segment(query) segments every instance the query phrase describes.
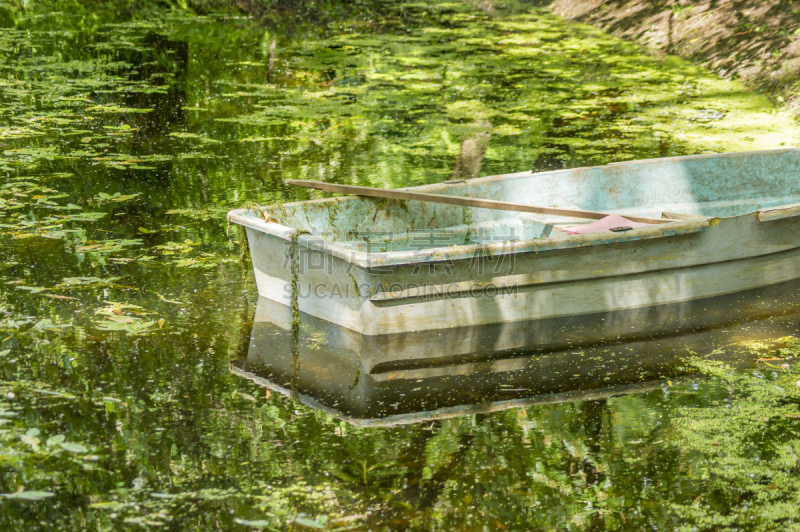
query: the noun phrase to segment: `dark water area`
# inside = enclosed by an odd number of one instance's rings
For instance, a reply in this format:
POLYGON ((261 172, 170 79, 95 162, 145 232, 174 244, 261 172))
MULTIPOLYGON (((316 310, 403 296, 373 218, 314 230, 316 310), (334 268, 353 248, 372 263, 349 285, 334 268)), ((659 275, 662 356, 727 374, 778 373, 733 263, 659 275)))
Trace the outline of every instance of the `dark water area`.
MULTIPOLYGON (((799 350, 796 286, 760 294, 750 308, 737 301, 718 302, 704 315, 735 316, 719 324, 551 352, 531 352, 524 329, 457 331, 443 338, 416 337, 371 343, 305 318, 295 361, 283 310, 260 303, 237 233, 224 222, 228 209, 322 196, 283 184, 288 177, 394 188, 497 173, 593 165, 622 160, 792 145, 798 128, 764 98, 672 57, 659 57, 586 26, 570 24, 528 4, 500 4, 490 13, 476 4, 389 2, 381 12, 265 25, 234 13, 199 15, 165 8, 145 15, 88 13, 63 1, 52 9, 0 7, 0 469, 0 529, 7 530, 721 530, 788 530, 798 527, 796 509, 800 492, 800 378, 792 363, 799 350), (420 352, 461 356, 446 363, 401 365, 404 353, 420 352), (276 367, 247 372, 248 358, 257 355, 276 367)), ((570 330, 575 342, 608 328, 590 321, 570 330)))

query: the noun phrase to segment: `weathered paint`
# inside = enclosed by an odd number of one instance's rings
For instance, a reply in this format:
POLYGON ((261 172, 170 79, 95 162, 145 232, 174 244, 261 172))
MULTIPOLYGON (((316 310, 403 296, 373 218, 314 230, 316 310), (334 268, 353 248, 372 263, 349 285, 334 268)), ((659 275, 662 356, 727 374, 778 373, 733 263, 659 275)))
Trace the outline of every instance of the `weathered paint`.
POLYGON ((422 203, 347 197, 286 204, 270 213, 282 223, 268 222, 245 210, 231 211, 228 219, 246 227, 260 296, 288 304, 285 244, 295 229, 310 232, 297 240, 306 251, 299 283, 311 291, 300 299, 300 310, 365 334, 372 335, 563 316, 644 307, 719 295, 800 278, 800 208, 800 149, 780 150, 667 158, 535 174, 528 172, 415 188, 423 191, 643 216, 674 218, 670 224, 637 228, 623 233, 566 234, 557 228, 579 221, 564 218, 422 203), (445 245, 435 242, 414 250, 416 231, 447 231, 452 238, 489 231, 506 235, 502 241, 445 245), (501 259, 514 262, 511 270, 497 271, 501 259), (382 246, 389 251, 369 251, 366 246, 382 246), (333 223, 329 212, 333 207, 338 212, 333 223))

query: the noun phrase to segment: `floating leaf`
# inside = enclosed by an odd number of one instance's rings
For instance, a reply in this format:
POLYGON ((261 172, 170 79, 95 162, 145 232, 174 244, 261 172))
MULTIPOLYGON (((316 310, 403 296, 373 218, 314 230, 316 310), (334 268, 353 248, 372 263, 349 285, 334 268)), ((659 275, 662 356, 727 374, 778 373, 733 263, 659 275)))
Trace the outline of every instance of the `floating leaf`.
POLYGON ((33 501, 38 501, 55 496, 55 494, 51 492, 41 491, 22 491, 17 493, 5 494, 0 494, 0 498, 1 497, 8 499, 22 500, 33 501))
POLYGON ((235 397, 237 396, 251 402, 256 402, 256 400, 252 395, 242 392, 233 390, 235 391, 231 394, 235 397))
POLYGON ((143 108, 137 108, 125 107, 113 104, 109 104, 107 105, 103 105, 90 107, 86 108, 86 112, 105 113, 148 113, 153 111, 153 109, 143 108))
POLYGON ((167 493, 152 492, 149 496, 160 499, 174 499, 179 497, 179 495, 167 493))
POLYGON ((34 451, 38 451, 39 449, 40 440, 35 435, 31 435, 29 430, 29 433, 24 435, 20 435, 20 440, 27 445, 29 445, 34 451))
POLYGON ((41 287, 29 286, 19 285, 21 286, 16 286, 16 289, 29 291, 33 293, 38 293, 48 289, 45 287, 41 287))
POLYGON ((299 516, 294 519, 295 523, 305 527, 317 529, 321 529, 325 528, 325 524, 322 522, 304 517, 299 516))
POLYGON ((217 143, 221 141, 201 135, 193 133, 187 132, 172 132, 169 136, 176 138, 197 140, 203 143, 217 143))
POLYGON ((233 520, 237 524, 248 527, 252 528, 261 529, 272 526, 271 522, 264 520, 248 520, 237 518, 233 520))
POLYGON ((63 328, 67 328, 72 326, 71 324, 65 323, 60 324, 56 323, 50 318, 45 318, 38 321, 34 326, 35 329, 42 330, 58 329, 63 328))
POLYGON ((62 433, 57 435, 52 436, 46 440, 46 446, 50 447, 56 445, 58 445, 65 441, 65 437, 62 433))
POLYGON ((124 503, 109 501, 91 503, 88 507, 96 509, 113 510, 117 510, 134 505, 131 503, 124 503))
POLYGON ((69 452, 76 453, 87 453, 88 449, 82 445, 77 443, 61 442, 60 447, 69 452))
POLYGON ((101 278, 90 276, 88 277, 67 277, 62 279, 62 282, 55 286, 54 288, 63 289, 85 287, 109 286, 120 279, 120 277, 111 277, 101 278))
MULTIPOLYGON (((141 195, 141 193, 130 194, 126 195, 121 195, 120 193, 116 193, 113 195, 106 194, 101 192, 94 197, 94 200, 98 203, 102 203, 113 202, 118 203, 130 200, 135 198, 141 195)), ((119 169, 125 169, 123 166, 119 169)))
POLYGON ((131 334, 140 334, 149 330, 156 326, 156 321, 147 321, 136 318, 128 317, 109 317, 96 323, 97 328, 104 331, 115 332, 125 332, 131 334))

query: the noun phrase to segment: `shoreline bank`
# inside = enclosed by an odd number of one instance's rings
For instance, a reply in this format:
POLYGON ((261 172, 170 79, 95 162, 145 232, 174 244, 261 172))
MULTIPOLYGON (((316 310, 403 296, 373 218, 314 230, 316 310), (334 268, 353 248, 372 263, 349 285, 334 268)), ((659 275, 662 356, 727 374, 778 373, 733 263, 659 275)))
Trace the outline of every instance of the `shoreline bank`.
POLYGON ((554 0, 547 8, 554 14, 590 24, 622 38, 640 43, 657 52, 677 55, 690 60, 727 79, 738 79, 752 89, 766 92, 775 103, 786 104, 796 116, 800 115, 800 2, 743 0, 724 2, 718 0, 664 1, 640 0, 554 0))

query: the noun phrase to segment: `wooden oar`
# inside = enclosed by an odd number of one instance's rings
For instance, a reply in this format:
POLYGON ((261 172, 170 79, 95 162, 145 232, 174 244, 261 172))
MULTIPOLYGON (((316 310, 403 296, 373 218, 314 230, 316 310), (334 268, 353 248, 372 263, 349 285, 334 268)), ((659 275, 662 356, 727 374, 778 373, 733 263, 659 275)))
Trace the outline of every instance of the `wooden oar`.
MULTIPOLYGON (((393 190, 304 180, 286 179, 287 184, 331 192, 400 200, 408 200, 501 210, 593 219, 600 219, 609 215, 608 213, 560 208, 534 206, 494 200, 473 198, 416 192, 405 190, 393 190)), ((670 223, 675 220, 637 217, 621 215, 628 220, 641 223, 656 224, 670 223)))

